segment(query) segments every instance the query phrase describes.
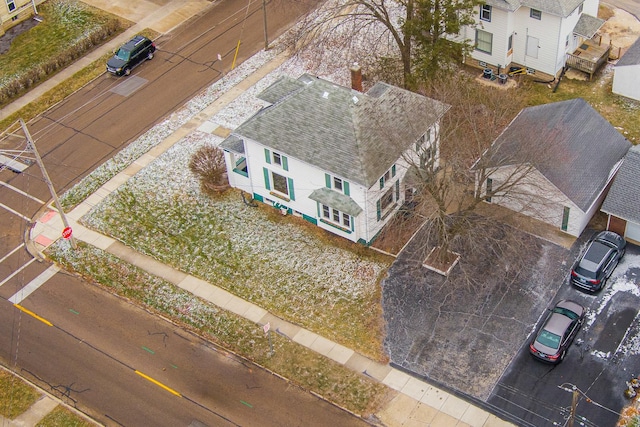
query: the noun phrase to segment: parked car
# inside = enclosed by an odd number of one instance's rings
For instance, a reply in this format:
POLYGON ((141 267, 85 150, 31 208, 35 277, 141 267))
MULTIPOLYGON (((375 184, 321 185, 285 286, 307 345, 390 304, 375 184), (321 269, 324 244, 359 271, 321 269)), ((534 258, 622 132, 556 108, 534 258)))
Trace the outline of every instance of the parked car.
POLYGON ((624 238, 614 232, 608 231, 602 231, 589 241, 586 249, 576 261, 571 271, 571 276, 570 280, 573 285, 581 289, 591 292, 595 292, 601 290, 617 265, 625 253, 626 242, 624 238))
POLYGON ((541 361, 556 364, 560 363, 564 358, 568 349, 578 332, 584 322, 585 315, 585 311, 584 307, 577 303, 569 300, 562 300, 551 310, 529 346, 529 350, 532 356, 541 361))
POLYGON ((146 59, 150 60, 154 57, 154 53, 156 49, 155 44, 150 40, 143 36, 137 35, 118 49, 114 56, 108 60, 106 67, 109 73, 119 76, 130 74, 132 69, 141 63, 146 59))

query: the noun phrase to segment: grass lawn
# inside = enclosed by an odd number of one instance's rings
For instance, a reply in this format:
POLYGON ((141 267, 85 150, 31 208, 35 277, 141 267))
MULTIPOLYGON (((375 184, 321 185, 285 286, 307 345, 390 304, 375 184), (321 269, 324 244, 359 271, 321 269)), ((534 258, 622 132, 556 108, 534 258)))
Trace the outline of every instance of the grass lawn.
POLYGON ((186 166, 195 144, 184 142, 176 145, 154 163, 140 172, 83 219, 87 225, 163 262, 227 290, 281 317, 378 360, 385 360, 382 348, 383 331, 380 307, 380 283, 392 258, 326 233, 299 218, 282 216, 266 206, 250 207, 244 204, 238 192, 232 189, 214 200, 200 194, 198 183, 186 166))
POLYGON ((0 415, 9 419, 13 419, 23 413, 32 405, 37 401, 40 395, 34 388, 28 385, 19 378, 3 369, 0 369, 0 415))
POLYGON ((88 51, 122 31, 128 24, 113 15, 74 0, 50 0, 40 5, 39 12, 42 22, 14 38, 8 51, 0 56, 0 68, 4 71, 0 77, 0 106, 4 105, 82 56, 88 51))
POLYGON ((79 242, 77 250, 72 250, 66 242, 60 241, 49 249, 49 256, 61 263, 64 267, 100 284, 120 296, 136 301, 144 307, 171 319, 209 339, 287 378, 306 389, 317 393, 337 404, 359 414, 370 414, 386 396, 387 388, 320 355, 277 334, 272 334, 273 354, 260 326, 241 317, 218 308, 169 283, 92 246, 79 242))
POLYGON ((36 427, 92 427, 96 424, 88 422, 88 421, 62 406, 59 405, 36 424, 36 427))

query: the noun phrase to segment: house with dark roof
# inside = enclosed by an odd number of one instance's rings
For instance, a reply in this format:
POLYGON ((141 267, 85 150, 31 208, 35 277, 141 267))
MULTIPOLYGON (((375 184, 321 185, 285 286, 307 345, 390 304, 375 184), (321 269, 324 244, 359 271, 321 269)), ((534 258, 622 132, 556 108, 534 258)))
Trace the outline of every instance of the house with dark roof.
POLYGON ((477 172, 477 188, 489 203, 494 203, 545 222, 573 236, 579 236, 600 207, 612 180, 631 144, 609 123, 583 99, 579 98, 531 107, 522 110, 496 139, 490 148, 474 167, 477 172))
POLYGON ((304 73, 300 78, 282 77, 257 96, 268 104, 237 128, 222 142, 230 185, 252 195, 253 199, 275 207, 285 214, 297 215, 322 228, 353 241, 369 244, 414 190, 404 179, 409 167, 419 160, 437 162, 439 151, 438 137, 440 119, 449 107, 437 101, 385 83, 377 83, 365 93, 304 73))
POLYGON ((631 147, 626 155, 602 206, 601 211, 608 214, 607 229, 615 232, 623 236, 628 240, 636 244, 640 244, 640 146, 636 145, 631 147))
POLYGON ((638 38, 621 57, 616 64, 614 68, 614 72, 612 92, 616 94, 620 95, 640 101, 640 38, 638 38))
MULTIPOLYGON (((486 0, 476 8, 475 25, 464 28, 460 36, 471 41, 475 48, 466 60, 468 64, 485 68, 491 68, 496 73, 500 67, 502 74, 510 65, 526 67, 529 73, 533 73, 543 78, 558 75, 566 64, 569 55, 585 44, 586 41, 592 38, 605 22, 597 17, 599 0, 486 0)), ((584 58, 590 58, 597 48, 595 44, 585 49, 580 55, 584 58)))

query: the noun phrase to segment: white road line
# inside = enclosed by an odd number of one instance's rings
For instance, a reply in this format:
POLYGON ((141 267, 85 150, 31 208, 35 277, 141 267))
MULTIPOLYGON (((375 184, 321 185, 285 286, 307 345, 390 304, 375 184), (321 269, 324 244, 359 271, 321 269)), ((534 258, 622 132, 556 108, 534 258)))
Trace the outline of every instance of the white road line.
POLYGON ((37 259, 34 258, 30 259, 30 260, 17 270, 12 273, 11 275, 6 278, 1 282, 0 281, 0 286, 4 285, 7 282, 12 278, 15 276, 29 265, 37 259))
POLYGON ((2 185, 8 188, 37 202, 44 205, 46 203, 45 202, 27 193, 20 189, 10 185, 2 181, 0 181, 0 185, 2 185))
POLYGON ((33 292, 57 273, 60 269, 57 265, 52 265, 46 270, 30 282, 10 298, 9 297, 9 301, 14 304, 19 304, 25 299, 33 292))
POLYGON ((1 259, 0 258, 0 263, 4 262, 4 261, 12 255, 19 250, 24 247, 24 243, 22 243, 22 244, 15 248, 1 259))
POLYGON ((27 221, 31 221, 31 219, 16 211, 9 207, 5 205, 0 203, 0 207, 1 207, 14 214, 22 218, 27 221))

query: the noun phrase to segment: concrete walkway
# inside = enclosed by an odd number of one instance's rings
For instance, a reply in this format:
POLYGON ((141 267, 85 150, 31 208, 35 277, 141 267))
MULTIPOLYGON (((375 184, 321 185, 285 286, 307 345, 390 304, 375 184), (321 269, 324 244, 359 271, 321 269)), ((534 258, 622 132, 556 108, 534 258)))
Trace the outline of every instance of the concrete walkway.
MULTIPOLYGON (((512 425, 456 396, 413 377, 388 365, 378 363, 352 350, 275 316, 263 309, 207 282, 174 269, 129 248, 111 238, 87 229, 78 223, 81 217, 132 176, 193 130, 203 125, 205 121, 279 65, 286 58, 279 56, 248 77, 138 160, 108 182, 81 204, 68 214, 74 237, 109 252, 218 306, 262 325, 269 322, 272 328, 293 340, 355 371, 368 376, 397 391, 395 397, 375 415, 383 425, 391 427, 400 426, 443 427, 447 426, 500 427, 512 425)), ((138 23, 109 43, 77 62, 2 110, 0 118, 18 110, 108 51, 113 50, 143 28, 152 28, 160 32, 166 32, 211 4, 205 0, 173 0, 162 6, 142 0, 85 0, 87 2, 138 23)), ((60 216, 49 210, 37 220, 26 243, 31 253, 39 254, 60 237, 63 226, 60 216)), ((28 411, 13 421, 0 418, 0 426, 33 426, 55 406, 49 396, 45 396, 28 411)), ((11 298, 12 302, 19 303, 47 279, 36 278, 11 298)))
POLYGON ((37 86, 10 104, 0 109, 0 120, 4 119, 39 98, 59 84, 70 78, 77 72, 88 66, 108 52, 113 52, 120 46, 144 29, 149 28, 162 34, 166 33, 212 4, 209 0, 177 0, 165 1, 165 5, 161 6, 157 4, 143 0, 86 0, 82 2, 107 11, 135 23, 134 25, 108 42, 84 56, 72 64, 37 86))
MULTIPOLYGON (((261 325, 270 323, 271 327, 292 340, 313 350, 353 370, 364 374, 399 392, 395 398, 376 415, 387 426, 463 426, 486 427, 511 425, 456 396, 417 379, 388 365, 378 363, 352 350, 275 316, 259 307, 207 282, 169 267, 118 242, 111 238, 88 229, 79 224, 80 218, 136 173, 154 160, 188 133, 204 124, 207 119, 216 114, 226 105, 282 63, 287 58, 279 56, 259 69, 197 115, 148 153, 142 156, 125 170, 113 178, 67 215, 75 238, 95 246, 162 278, 220 307, 261 325)), ((31 232, 31 239, 28 243, 31 251, 40 252, 60 237, 63 226, 60 216, 49 210, 37 221, 31 232)), ((11 301, 18 302, 23 298, 20 290, 11 301)), ((28 283, 24 288, 31 289, 28 283)))

